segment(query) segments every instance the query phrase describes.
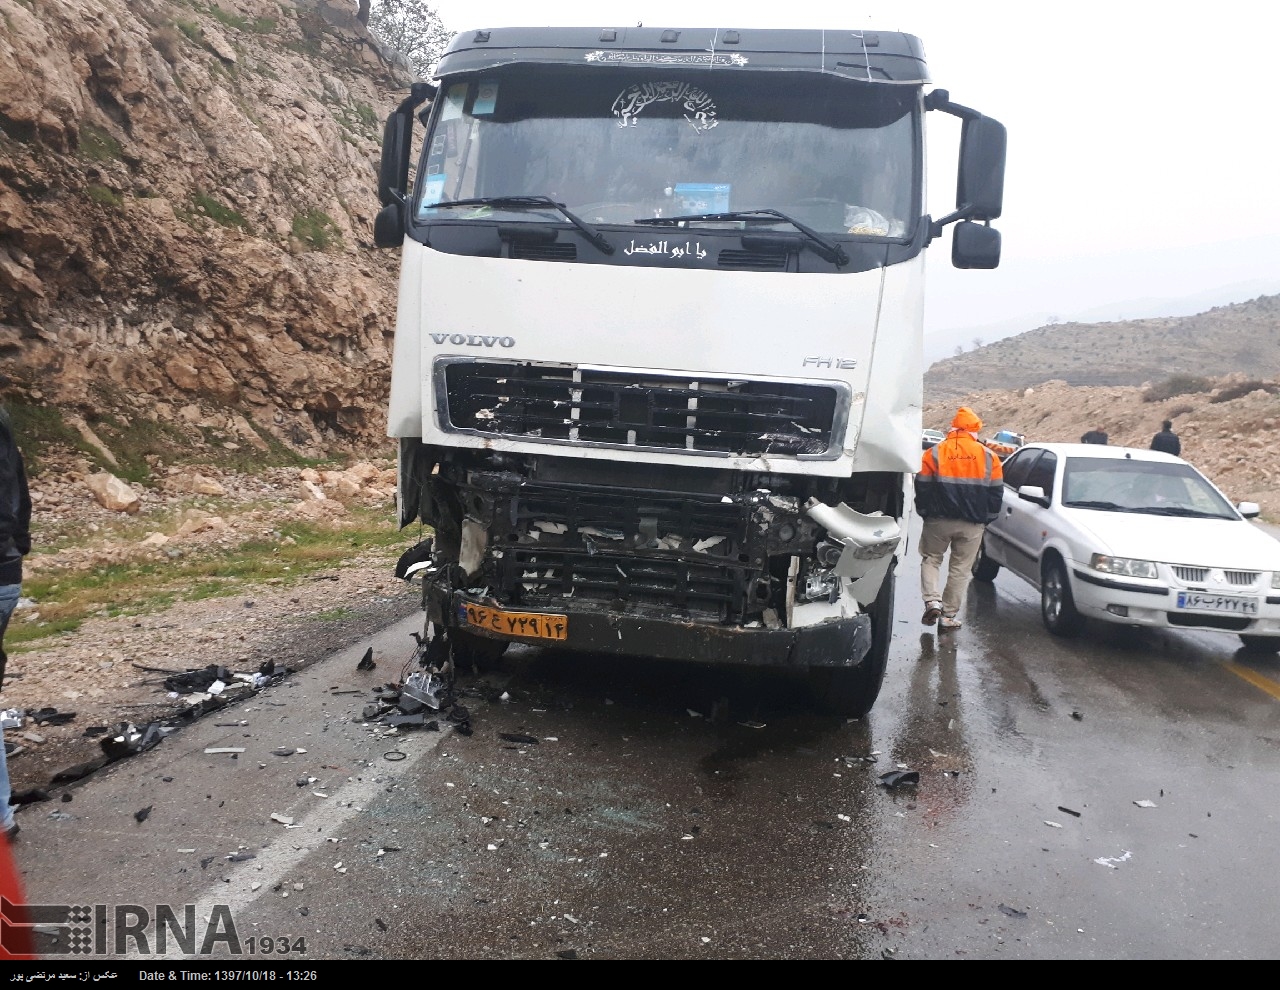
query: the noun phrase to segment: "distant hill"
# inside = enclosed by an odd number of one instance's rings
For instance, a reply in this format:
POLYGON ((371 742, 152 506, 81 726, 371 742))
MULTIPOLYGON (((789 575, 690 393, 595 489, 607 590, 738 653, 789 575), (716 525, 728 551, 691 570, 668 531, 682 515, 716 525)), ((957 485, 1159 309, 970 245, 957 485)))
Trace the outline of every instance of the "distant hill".
POLYGON ((1041 327, 934 363, 924 375, 925 403, 961 398, 982 390, 1023 388, 1054 380, 1077 386, 1135 386, 1164 380, 1175 374, 1219 376, 1242 372, 1258 377, 1280 376, 1280 295, 1269 295, 1241 303, 1217 307, 1195 315, 1100 323, 1065 323, 1041 327))

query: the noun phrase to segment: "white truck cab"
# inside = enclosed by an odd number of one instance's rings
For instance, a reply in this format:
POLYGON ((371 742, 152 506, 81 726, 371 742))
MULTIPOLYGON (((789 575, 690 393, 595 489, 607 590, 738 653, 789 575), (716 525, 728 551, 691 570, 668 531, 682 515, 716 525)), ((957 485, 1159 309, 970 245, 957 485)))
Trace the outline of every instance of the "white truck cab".
POLYGON ((399 567, 422 578, 428 639, 443 637, 455 660, 492 663, 511 642, 541 643, 599 654, 787 667, 808 671, 824 706, 852 716, 871 709, 883 678, 891 633, 894 570, 921 436, 923 253, 952 221, 954 265, 990 269, 998 263, 1005 137, 1003 126, 927 88, 921 43, 909 34, 863 31, 635 28, 498 28, 458 34, 438 64, 437 85, 416 84, 386 124, 375 240, 403 254, 387 430, 400 441, 400 524, 421 521, 435 531, 399 567), (932 109, 963 118, 957 211, 937 221, 923 213, 924 115, 932 109))

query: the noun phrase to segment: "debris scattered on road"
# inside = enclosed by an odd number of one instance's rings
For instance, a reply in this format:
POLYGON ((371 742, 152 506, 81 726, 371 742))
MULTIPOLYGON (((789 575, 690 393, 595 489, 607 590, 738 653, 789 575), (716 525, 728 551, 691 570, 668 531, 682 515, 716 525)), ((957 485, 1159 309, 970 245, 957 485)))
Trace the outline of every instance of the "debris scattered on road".
POLYGON ((291 747, 280 747, 271 751, 273 755, 280 757, 285 757, 294 755, 295 749, 291 747))
POLYGON ((1028 916, 1026 911, 1019 910, 1002 903, 999 906, 999 910, 1006 915, 1013 918, 1025 919, 1028 916))
POLYGON ((1060 823, 1049 820, 1045 820, 1044 824, 1049 827, 1061 829, 1064 826, 1060 823))
POLYGON ((1118 864, 1128 861, 1131 857, 1131 851, 1126 850, 1120 857, 1099 857, 1094 859, 1093 862, 1099 865, 1112 869, 1118 869, 1118 864))
POLYGON ((913 785, 919 783, 920 776, 918 771, 910 770, 894 770, 881 775, 879 779, 879 785, 890 789, 905 785, 913 785))
POLYGON ((368 671, 376 669, 376 663, 373 659, 373 648, 369 647, 355 668, 359 671, 368 671))
POLYGON ((76 718, 76 712, 59 712, 56 708, 46 707, 28 713, 28 717, 38 725, 64 725, 76 718))
POLYGON ((1081 812, 1072 809, 1064 806, 1057 806, 1057 810, 1078 818, 1081 817, 1081 812))
POLYGON ((738 722, 737 724, 743 727, 754 729, 762 729, 766 727, 766 723, 752 720, 738 722))
POLYGON ((133 813, 135 820, 139 823, 145 822, 151 813, 153 806, 149 805, 133 813))
POLYGON ((208 755, 231 754, 245 753, 245 747, 206 747, 203 752, 208 755))
POLYGON ((247 852, 236 852, 225 857, 228 862, 241 862, 255 859, 257 855, 247 852))
POLYGON ((535 737, 516 733, 500 732, 499 737, 505 741, 518 744, 529 745, 537 744, 540 741, 535 737))
POLYGON ((1153 801, 1146 799, 1132 801, 1134 805, 1140 808, 1154 808, 1158 807, 1153 801))
POLYGON ((1071 713, 1071 717, 1075 720, 1079 721, 1083 720, 1083 715, 1081 712, 1073 710, 1071 713))
POLYGON ((270 813, 270 819, 286 826, 293 825, 295 819, 278 813, 270 813))

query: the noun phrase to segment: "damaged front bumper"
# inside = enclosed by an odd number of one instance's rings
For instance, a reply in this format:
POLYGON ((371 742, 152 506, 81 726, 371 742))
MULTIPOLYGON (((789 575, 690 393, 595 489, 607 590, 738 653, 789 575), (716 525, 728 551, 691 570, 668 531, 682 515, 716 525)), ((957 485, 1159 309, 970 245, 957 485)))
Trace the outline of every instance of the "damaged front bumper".
POLYGON ((872 644, 871 620, 867 614, 828 619, 817 624, 792 628, 743 627, 703 623, 689 620, 638 615, 623 615, 570 603, 553 611, 524 610, 517 612, 502 609, 491 599, 479 594, 429 585, 425 590, 428 619, 439 624, 494 639, 612 655, 641 655, 657 659, 686 660, 712 664, 803 668, 810 667, 853 667, 859 664, 872 644), (497 633, 470 622, 467 605, 491 616, 525 618, 525 628, 558 634, 557 638, 497 633), (530 623, 526 617, 541 617, 530 623))

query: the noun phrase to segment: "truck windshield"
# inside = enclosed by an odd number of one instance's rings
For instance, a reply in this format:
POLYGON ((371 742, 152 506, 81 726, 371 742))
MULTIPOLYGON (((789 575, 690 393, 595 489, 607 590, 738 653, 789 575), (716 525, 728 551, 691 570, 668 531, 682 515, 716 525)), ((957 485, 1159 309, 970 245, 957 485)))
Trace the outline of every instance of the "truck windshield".
POLYGON ((414 216, 418 222, 483 218, 545 223, 556 212, 450 202, 505 197, 547 196, 588 223, 623 224, 666 217, 776 210, 824 234, 886 238, 908 237, 920 208, 919 96, 916 87, 851 82, 831 75, 608 68, 593 66, 508 66, 469 78, 451 77, 443 81, 415 183, 414 216))

